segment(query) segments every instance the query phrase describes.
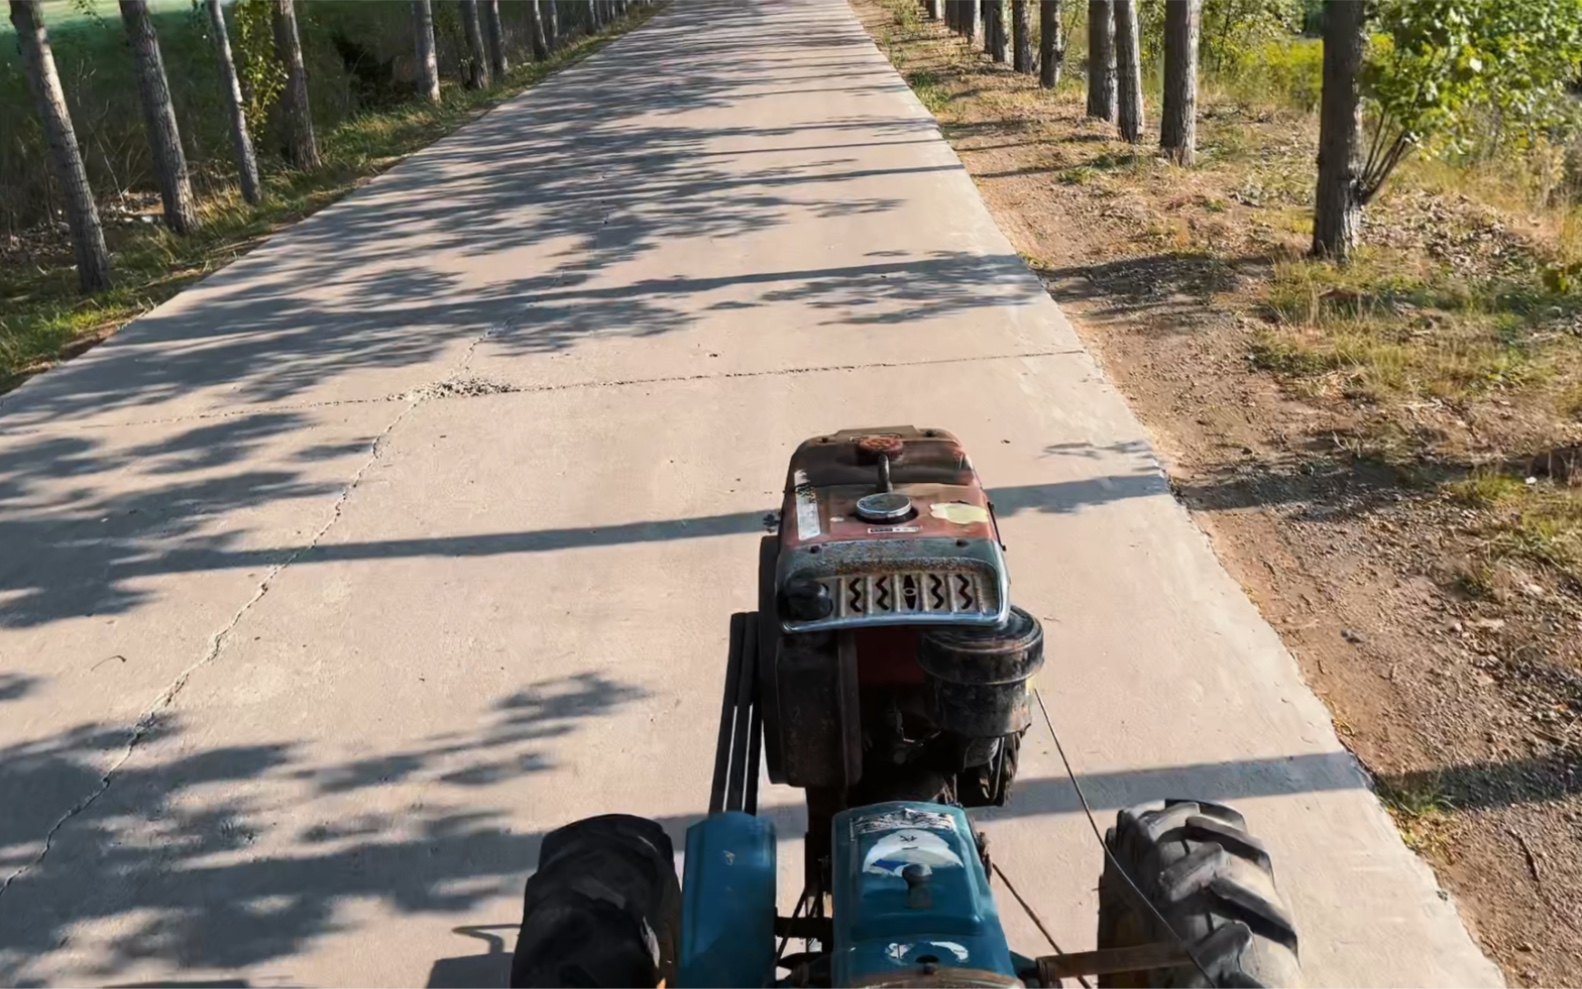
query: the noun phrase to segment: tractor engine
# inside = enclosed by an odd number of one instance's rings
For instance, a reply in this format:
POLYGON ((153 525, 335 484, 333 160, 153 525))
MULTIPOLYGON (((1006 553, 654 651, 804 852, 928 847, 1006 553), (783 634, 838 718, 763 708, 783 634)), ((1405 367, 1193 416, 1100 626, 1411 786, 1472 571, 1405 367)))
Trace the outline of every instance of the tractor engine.
POLYGON ((828 844, 830 818, 845 808, 898 799, 987 806, 1004 804, 1015 774, 1019 741, 1029 724, 1028 681, 1042 664, 1042 630, 1036 618, 1010 604, 1008 574, 991 504, 960 441, 944 430, 905 427, 845 430, 803 442, 790 461, 778 537, 765 538, 761 557, 757 693, 769 777, 808 790, 810 870, 828 844))

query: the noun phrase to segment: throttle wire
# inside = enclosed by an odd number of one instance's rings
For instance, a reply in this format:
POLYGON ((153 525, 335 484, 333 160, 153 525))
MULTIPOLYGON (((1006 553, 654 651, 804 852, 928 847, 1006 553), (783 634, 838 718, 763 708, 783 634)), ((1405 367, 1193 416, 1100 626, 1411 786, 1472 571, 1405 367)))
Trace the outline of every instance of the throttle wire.
POLYGON ((1173 927, 1139 886, 1105 841, 1089 804, 1053 724, 1040 692, 1034 686, 1033 694, 1066 772, 1071 782, 1093 834, 1098 841, 1108 861, 1131 889, 1139 902, 1143 903, 1173 939, 1210 986, 1216 985, 1216 981, 1197 957, 1187 942, 1173 927))

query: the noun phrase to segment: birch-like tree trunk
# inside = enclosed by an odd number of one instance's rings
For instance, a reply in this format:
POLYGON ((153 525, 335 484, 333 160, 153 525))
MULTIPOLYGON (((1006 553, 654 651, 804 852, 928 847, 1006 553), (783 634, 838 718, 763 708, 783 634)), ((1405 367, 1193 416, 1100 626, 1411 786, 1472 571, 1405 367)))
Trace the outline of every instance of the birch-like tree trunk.
POLYGON ((276 54, 286 68, 287 78, 281 96, 281 106, 286 132, 285 158, 298 169, 318 168, 322 163, 317 146, 313 126, 305 66, 302 54, 294 0, 273 0, 272 21, 276 54))
POLYGON ((190 234, 199 228, 200 222, 156 32, 150 18, 146 0, 120 0, 119 6, 133 59, 135 76, 156 179, 160 192, 165 222, 169 228, 179 234, 190 234))
POLYGON ((463 68, 464 81, 467 88, 475 90, 485 89, 489 84, 489 68, 480 23, 478 8, 478 0, 460 0, 460 11, 467 48, 467 54, 463 68))
POLYGON ((549 55, 549 46, 545 31, 545 20, 540 5, 542 0, 524 0, 528 4, 529 24, 531 39, 532 57, 535 62, 541 62, 547 59, 549 55))
POLYGON ((1087 116, 1114 123, 1117 115, 1117 76, 1114 43, 1113 0, 1088 0, 1087 116))
POLYGON ((1354 0, 1325 0, 1323 7, 1323 51, 1320 125, 1312 253, 1342 261, 1349 259, 1360 237, 1363 203, 1359 179, 1361 128, 1358 78, 1362 65, 1365 34, 1365 5, 1354 0))
POLYGON ((481 0, 490 71, 496 80, 503 80, 509 70, 509 61, 506 51, 503 25, 498 0, 481 0))
POLYGON ((441 95, 433 23, 432 0, 412 0, 412 14, 415 49, 419 78, 418 82, 421 96, 430 103, 439 103, 441 95))
POLYGON ((1118 104, 1117 126, 1121 137, 1128 142, 1137 143, 1141 138, 1144 122, 1139 36, 1136 0, 1113 0, 1118 104))
POLYGON ((262 193, 256 156, 246 116, 245 104, 234 62, 221 0, 207 0, 206 6, 220 69, 232 140, 242 195, 247 204, 261 203, 262 193))
POLYGON ((1033 42, 1029 6, 1029 0, 1012 0, 1013 69, 1021 73, 1031 73, 1035 70, 1033 42))
POLYGON ((1059 83, 1065 55, 1065 43, 1062 18, 1062 0, 1040 0, 1040 26, 1039 53, 1040 85, 1045 88, 1055 88, 1059 83))
POLYGON ((103 291, 111 286, 109 257, 97 211, 49 42, 38 0, 10 0, 10 19, 15 29, 25 71, 36 102, 55 174, 64 194, 66 216, 71 234, 81 289, 85 292, 103 291))
POLYGON ((1164 87, 1161 130, 1161 146, 1173 160, 1184 166, 1192 166, 1195 156, 1197 91, 1198 87, 1198 57, 1201 15, 1201 0, 1167 0, 1166 9, 1164 47, 1164 87))

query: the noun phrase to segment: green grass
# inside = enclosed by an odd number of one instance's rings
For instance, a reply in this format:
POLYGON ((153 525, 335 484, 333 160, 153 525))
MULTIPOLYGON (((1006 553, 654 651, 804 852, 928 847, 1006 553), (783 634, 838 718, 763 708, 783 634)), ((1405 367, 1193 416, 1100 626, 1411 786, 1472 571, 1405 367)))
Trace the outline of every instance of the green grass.
POLYGON ((1456 401, 1544 384, 1553 374, 1552 349, 1567 350, 1567 344, 1545 331, 1546 320, 1574 305, 1574 299, 1548 291, 1535 280, 1458 279, 1449 271, 1436 271, 1425 276, 1411 275, 1409 263, 1388 251, 1364 251, 1345 267, 1302 257, 1277 264, 1264 294, 1264 310, 1275 324, 1256 341, 1252 359, 1257 366, 1292 378, 1338 374, 1341 390, 1375 399, 1436 398, 1456 401))
MULTIPOLYGON (((151 161, 124 30, 114 2, 95 0, 96 17, 83 15, 72 0, 47 3, 52 46, 92 187, 103 204, 124 190, 154 191, 151 161)), ((410 5, 404 0, 315 0, 297 6, 315 124, 325 131, 363 114, 392 107, 413 96, 410 5)), ((234 179, 227 112, 206 16, 188 0, 163 0, 155 5, 154 20, 183 142, 199 195, 234 179)), ((15 39, 0 39, 0 236, 26 230, 59 204, 33 100, 22 71, 15 39)), ((459 79, 465 44, 457 0, 434 0, 437 55, 442 76, 459 79)), ((500 4, 507 43, 520 62, 528 40, 526 6, 520 2, 500 4)), ((250 121, 261 154, 283 143, 269 119, 250 121)), ((249 51, 237 22, 236 5, 228 4, 235 58, 245 77, 249 51)), ((588 4, 560 3, 568 35, 582 23, 588 4)))
POLYGON ((1455 806, 1435 775, 1408 780, 1392 781, 1380 778, 1377 782, 1376 793, 1395 821, 1405 843, 1420 854, 1438 854, 1445 850, 1449 842, 1452 823, 1450 816, 1455 806))
POLYGON ((578 38, 545 62, 518 65, 504 82, 483 93, 446 85, 441 104, 406 103, 359 115, 320 133, 323 167, 308 173, 276 169, 265 176, 265 201, 255 208, 244 203, 232 188, 211 188, 201 201, 204 225, 196 235, 178 238, 158 225, 110 229, 114 289, 92 297, 80 296, 68 254, 43 267, 19 264, 0 268, 0 392, 9 389, 28 376, 176 294, 185 286, 235 259, 265 236, 335 201, 362 181, 467 123, 485 110, 531 86, 545 76, 590 55, 609 40, 642 23, 659 8, 636 8, 622 24, 601 36, 578 38))
POLYGON ((938 114, 949 102, 949 96, 934 73, 927 70, 914 70, 906 74, 906 80, 920 101, 932 113, 938 114))
POLYGON ((1458 502, 1481 511, 1487 520, 1485 540, 1494 561, 1519 559, 1544 564, 1582 586, 1582 487, 1570 487, 1545 481, 1528 484, 1525 478, 1487 470, 1443 486, 1446 494, 1458 502))

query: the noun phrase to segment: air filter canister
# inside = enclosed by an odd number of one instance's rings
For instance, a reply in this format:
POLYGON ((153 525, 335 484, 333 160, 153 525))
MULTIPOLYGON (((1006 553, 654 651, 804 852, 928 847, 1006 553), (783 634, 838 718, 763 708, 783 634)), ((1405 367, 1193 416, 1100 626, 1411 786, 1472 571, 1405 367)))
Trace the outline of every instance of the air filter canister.
POLYGON ((925 674, 928 717, 940 728, 970 738, 998 737, 1021 732, 1030 724, 1028 682, 1043 664, 1043 634, 1039 621, 1023 609, 1012 606, 1005 622, 997 626, 948 626, 925 628, 920 637, 918 662, 925 674))

